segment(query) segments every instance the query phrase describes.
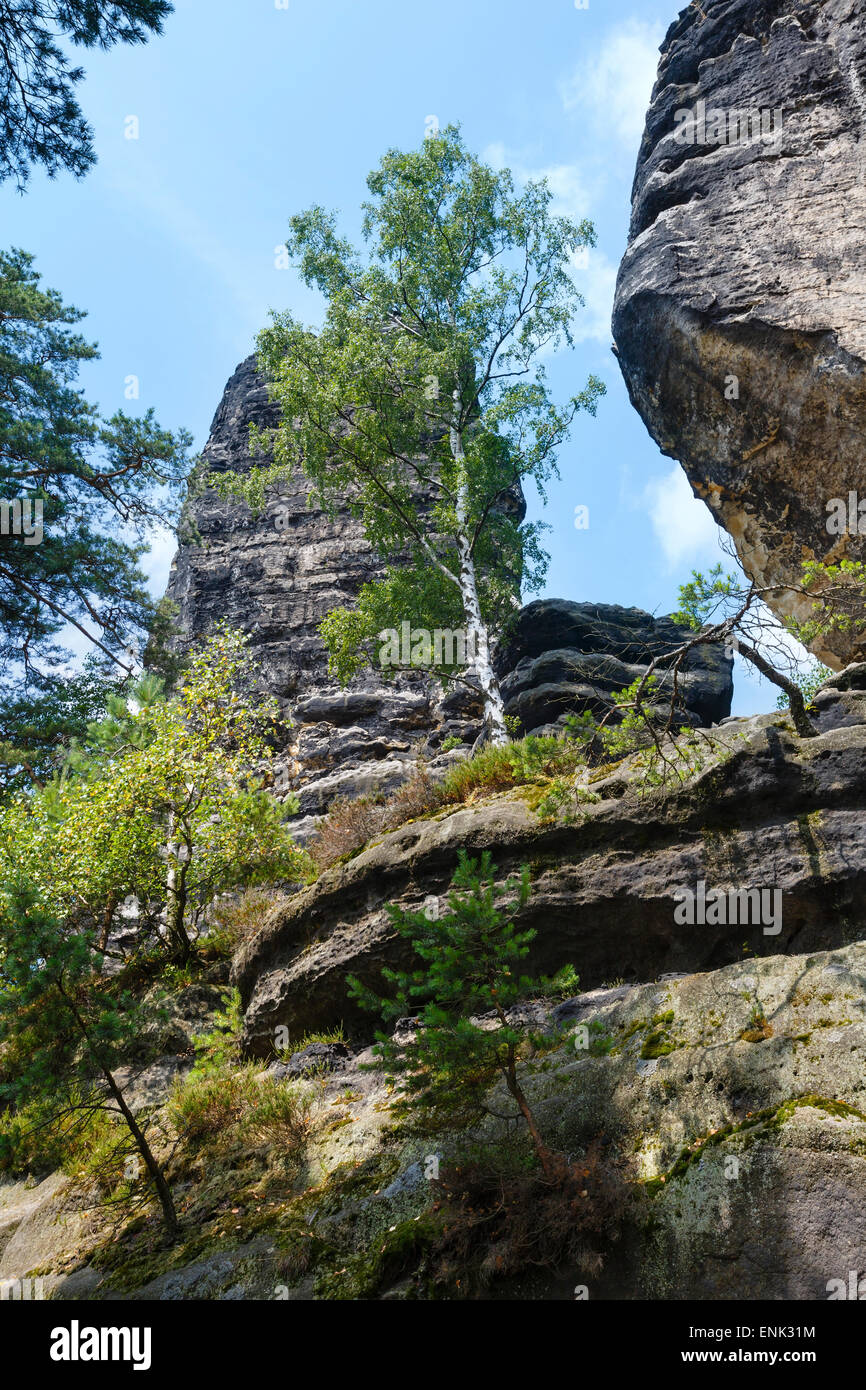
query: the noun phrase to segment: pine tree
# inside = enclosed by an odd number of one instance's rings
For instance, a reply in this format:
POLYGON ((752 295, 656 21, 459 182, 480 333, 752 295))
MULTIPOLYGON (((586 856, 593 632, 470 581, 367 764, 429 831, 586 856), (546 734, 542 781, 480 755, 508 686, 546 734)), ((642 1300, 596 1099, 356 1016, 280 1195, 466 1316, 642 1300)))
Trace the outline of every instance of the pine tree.
POLYGON ((134 669, 129 645, 147 635, 156 614, 139 565, 149 530, 174 521, 188 465, 189 434, 163 431, 149 411, 138 419, 120 412, 105 420, 74 384, 80 364, 99 355, 73 328, 84 314, 64 304, 57 291, 41 289, 31 256, 20 250, 0 254, 0 618, 0 679, 8 690, 17 683, 23 692, 46 695, 58 670, 68 664, 69 655, 56 640, 67 624, 79 630, 120 673, 134 669))
MULTIPOLYGON (((384 1032, 377 1033, 376 1052, 388 1072, 400 1077, 404 1093, 398 1107, 436 1123, 455 1111, 484 1113, 491 1084, 500 1076, 526 1125, 544 1175, 553 1180, 559 1171, 554 1154, 545 1143, 518 1075, 518 1056, 526 1034, 509 1020, 508 1011, 520 998, 549 989, 552 981, 533 980, 519 972, 536 932, 517 929, 510 913, 500 905, 504 899, 513 899, 513 909, 525 907, 530 895, 529 867, 525 865, 519 878, 497 885, 489 851, 478 862, 461 850, 446 911, 436 918, 388 905, 389 916, 397 932, 406 939, 422 965, 407 973, 384 968, 381 975, 396 988, 392 997, 381 997, 355 977, 349 978, 350 995, 365 1008, 379 1012, 386 1021, 416 1015, 414 1037, 405 1043, 384 1032), (478 1020, 488 1014, 491 1027, 478 1020)), ((578 982, 568 966, 569 984, 578 982)))
MULTIPOLYGON (((120 1117, 158 1195, 168 1236, 175 1237, 178 1227, 176 1208, 165 1175, 114 1074, 147 1022, 146 1009, 128 992, 118 992, 101 973, 87 933, 72 931, 46 908, 33 886, 20 876, 5 883, 0 944, 0 1105, 39 1115, 39 1126, 62 1133, 101 1112, 120 1117)), ((18 1130, 14 1123, 3 1128, 5 1145, 28 1139, 26 1125, 18 1130)))
POLYGON ((88 726, 106 716, 109 701, 121 691, 128 678, 114 666, 108 671, 92 656, 88 656, 79 672, 46 678, 30 695, 17 690, 0 692, 0 796, 22 789, 43 787, 60 769, 74 741, 86 738, 88 726))
POLYGON ((95 163, 91 129, 80 110, 74 89, 85 75, 82 66, 71 67, 61 45, 65 39, 77 47, 107 49, 119 42, 130 44, 145 43, 151 34, 161 34, 164 20, 174 9, 169 0, 0 0, 0 182, 14 177, 20 190, 26 186, 32 165, 42 165, 52 178, 63 168, 80 177, 95 163))

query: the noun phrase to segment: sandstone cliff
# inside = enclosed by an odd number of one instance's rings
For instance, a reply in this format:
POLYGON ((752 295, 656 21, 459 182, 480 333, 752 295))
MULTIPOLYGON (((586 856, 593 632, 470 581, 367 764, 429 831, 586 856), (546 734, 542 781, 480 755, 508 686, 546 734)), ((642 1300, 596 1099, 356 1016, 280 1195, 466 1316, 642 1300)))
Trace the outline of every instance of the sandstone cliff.
MULTIPOLYGON (((461 755, 440 753, 445 738, 460 739, 466 751, 480 729, 480 709, 460 686, 447 690, 423 673, 389 680, 369 672, 343 690, 328 673, 326 652, 316 628, 329 609, 352 603, 362 584, 381 576, 384 568, 365 540, 360 523, 344 504, 331 515, 310 504, 308 482, 299 474, 291 484, 270 490, 265 510, 255 518, 245 504, 221 498, 211 490, 193 493, 186 512, 194 533, 179 546, 167 595, 176 604, 183 642, 196 641, 222 618, 250 633, 265 692, 277 698, 284 717, 284 746, 275 762, 276 791, 297 791, 301 802, 294 832, 302 841, 334 799, 390 791, 411 773, 420 755, 427 759, 434 777, 461 755)), ((597 714, 610 707, 612 694, 632 682, 652 656, 682 640, 682 630, 668 620, 611 605, 545 600, 525 607, 497 658, 507 713, 519 718, 524 733, 560 727, 567 714, 589 709, 597 714)), ((273 426, 275 411, 252 356, 239 365, 227 385, 202 456, 206 467, 216 471, 249 467, 249 426, 273 426)), ((681 719, 693 725, 713 723, 729 715, 732 692, 732 660, 709 647, 692 659, 682 682, 681 719)), ((512 502, 521 511, 522 496, 512 502)))
POLYGON ((749 953, 805 952, 845 945, 866 932, 866 840, 866 669, 864 664, 831 682, 817 698, 818 738, 800 739, 782 712, 727 723, 696 748, 697 771, 680 786, 648 788, 640 754, 586 782, 570 813, 540 820, 535 788, 520 788, 472 806, 410 822, 326 873, 311 887, 276 910, 234 965, 245 1009, 245 1043, 250 1052, 267 1056, 279 1024, 293 1035, 339 1023, 364 1026, 346 995, 345 978, 350 972, 374 984, 383 965, 406 969, 405 942, 394 932, 385 908, 392 901, 412 911, 446 890, 461 847, 475 856, 488 849, 503 877, 529 862, 534 892, 517 921, 538 931, 529 965, 548 974, 571 962, 589 988, 617 976, 639 982, 672 972, 716 969, 749 953), (736 889, 771 885, 780 891, 783 911, 777 932, 766 934, 761 924, 682 926, 674 918, 674 892, 700 882, 736 889))
MULTIPOLYGON (((866 415, 866 13, 857 0, 710 0, 685 7, 666 35, 637 164, 628 247, 619 272, 613 320, 615 344, 630 396, 661 449, 681 462, 695 491, 731 535, 745 568, 759 585, 775 588, 770 603, 780 615, 807 616, 809 601, 782 586, 799 585, 803 560, 866 559, 866 473, 862 444, 866 415), (828 504, 844 502, 846 525, 842 534, 828 531, 828 504), (765 112, 764 139, 752 117, 765 112)), ((863 655, 866 631, 834 634, 815 650, 834 669, 863 655)))

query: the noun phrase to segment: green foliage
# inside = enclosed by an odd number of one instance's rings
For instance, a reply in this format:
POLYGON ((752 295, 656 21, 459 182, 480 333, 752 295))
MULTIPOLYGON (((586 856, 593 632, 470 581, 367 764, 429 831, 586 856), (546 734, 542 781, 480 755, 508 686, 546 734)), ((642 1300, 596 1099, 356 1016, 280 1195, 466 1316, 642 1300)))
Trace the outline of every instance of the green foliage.
POLYGON ((547 998, 563 1000, 573 997, 579 993, 580 984, 579 977, 573 965, 567 964, 552 976, 541 976, 538 981, 539 991, 547 998))
POLYGON ((552 780, 548 789, 536 804, 535 809, 538 816, 541 821, 555 820, 567 807, 576 794, 567 778, 557 777, 552 780))
MULTIPOLYGON (((805 702, 807 709, 812 709, 815 696, 822 686, 834 674, 829 668, 820 663, 816 663, 812 668, 792 674, 791 678, 800 690, 805 702)), ((783 691, 777 698, 777 708, 785 709, 790 707, 790 696, 783 691)))
POLYGON ((516 1095, 516 1059, 524 1034, 508 1021, 507 1010, 521 998, 543 987, 521 972, 536 932, 517 929, 502 900, 511 899, 516 910, 526 906, 531 892, 528 866, 519 877, 498 885, 489 852, 476 862, 461 851, 448 898, 448 910, 432 921, 422 912, 407 913, 392 904, 387 908, 394 928, 410 945, 421 966, 407 973, 384 968, 382 977, 395 988, 391 998, 380 997, 354 977, 349 980, 350 996, 391 1022, 408 1015, 418 1016, 414 1040, 399 1044, 387 1032, 377 1032, 376 1052, 390 1075, 399 1076, 403 1085, 396 1111, 418 1115, 424 1123, 436 1125, 457 1115, 465 1118, 484 1113, 486 1095, 498 1074, 516 1095), (487 1029, 472 1018, 490 1012, 498 1025, 487 1029))
MULTIPOLYGON (((0 500, 24 499, 25 513, 35 521, 37 503, 43 509, 42 540, 36 544, 12 530, 0 536, 0 618, 4 640, 0 660, 0 677, 7 690, 20 683, 22 696, 37 696, 36 721, 43 722, 37 700, 57 701, 57 668, 68 665, 69 655, 55 641, 66 623, 87 635, 104 657, 127 671, 133 666, 126 648, 147 632, 156 612, 139 565, 150 529, 174 521, 187 468, 191 438, 184 430, 172 435, 157 424, 151 410, 138 419, 119 413, 105 420, 74 384, 80 363, 97 357, 97 349, 73 330, 83 313, 64 304, 56 291, 41 289, 31 255, 17 250, 0 253, 0 500)), ((26 727, 27 708, 17 714, 26 727)), ((14 730, 6 735, 15 744, 14 730)))
POLYGON ((0 182, 13 177, 20 192, 26 186, 32 165, 42 165, 51 178, 63 169, 81 177, 95 162, 92 131, 82 113, 74 91, 85 75, 82 66, 71 67, 62 46, 64 41, 79 47, 107 49, 118 43, 139 44, 162 32, 163 20, 174 10, 169 0, 5 0, 0 6, 0 171, 0 182))
POLYGON ((815 561, 806 562, 803 567, 803 586, 814 598, 811 617, 804 621, 791 620, 789 625, 792 632, 806 645, 835 633, 862 633, 866 628, 866 563, 845 558, 834 564, 815 561))
POLYGON ((201 954, 216 958, 229 959, 260 930, 266 917, 280 896, 279 890, 260 886, 255 888, 245 889, 238 895, 219 901, 210 908, 207 915, 207 934, 201 941, 199 949, 201 954))
POLYGON ((258 1090, 249 1113, 244 1117, 244 1133, 255 1144, 275 1150, 281 1163, 293 1173, 301 1168, 307 1141, 313 1130, 313 1102, 311 1094, 284 1084, 258 1079, 258 1090))
POLYGON ((742 581, 732 573, 724 574, 721 562, 712 567, 706 576, 696 570, 692 570, 692 580, 680 587, 680 609, 672 616, 674 622, 697 631, 732 600, 736 600, 742 592, 742 581))
POLYGON ((606 727, 603 732, 603 740, 606 753, 612 760, 627 756, 645 743, 653 723, 652 701, 658 698, 659 682, 655 676, 645 677, 641 676, 613 697, 615 705, 622 713, 618 723, 606 727))
MULTIPOLYGON (((568 717, 565 727, 566 737, 594 759, 612 762, 618 761, 647 746, 653 741, 653 731, 666 728, 666 711, 660 706, 661 686, 658 677, 653 676, 638 676, 628 687, 612 694, 614 718, 608 715, 608 722, 599 722, 590 711, 568 717)), ((691 732, 681 729, 680 733, 691 732)))
POLYGON ((184 1143, 192 1146, 221 1143, 249 1112, 257 1095, 259 1084, 253 1066, 192 1073, 175 1085, 168 1106, 168 1116, 184 1143))
POLYGON ((93 655, 86 658, 79 674, 48 677, 39 689, 27 695, 15 690, 0 694, 0 797, 11 791, 41 786, 60 770, 74 741, 84 739, 89 725, 104 717, 111 697, 120 694, 129 677, 105 671, 93 655))
POLYGON ((574 770, 581 763, 581 753, 571 742, 552 736, 528 735, 525 739, 502 746, 490 746, 483 748, 472 758, 460 763, 449 771, 440 786, 438 798, 441 804, 465 802, 478 793, 484 794, 530 783, 574 770))
POLYGON ((556 471, 556 453, 578 412, 594 413, 605 388, 595 376, 562 409, 553 404, 538 357, 542 350, 571 339, 570 323, 582 299, 569 275, 573 251, 596 243, 592 225, 551 215, 552 193, 543 179, 516 192, 511 174, 484 166, 466 150, 457 127, 450 127, 410 152, 389 151, 369 178, 363 225, 367 254, 361 257, 338 233, 334 218, 317 206, 292 218, 288 245, 305 283, 321 292, 326 304, 324 324, 315 332, 286 312, 277 314, 259 339, 260 359, 282 417, 273 431, 252 431, 255 465, 243 474, 215 474, 211 484, 262 508, 267 487, 302 467, 325 507, 347 498, 374 549, 389 565, 384 580, 364 586, 355 609, 331 612, 320 626, 334 672, 344 683, 376 657, 376 636, 408 620, 415 628, 478 631, 472 593, 477 589, 482 628, 500 630, 512 614, 522 581, 529 591, 541 585, 547 558, 540 545, 541 525, 520 523, 509 501, 516 484, 529 478, 542 494, 556 471))
POLYGON ((332 1028, 307 1032, 289 1040, 285 1047, 277 1048, 277 1055, 286 1058, 315 1044, 335 1044, 347 1042, 344 1025, 340 1024, 332 1028))
POLYGON ((589 1044, 588 1051, 590 1056, 607 1056, 613 1051, 615 1044, 615 1037, 606 1031, 604 1023, 598 1019, 590 1019, 588 1026, 589 1044))
POLYGON ((44 1154, 45 1139, 53 1137, 65 1163, 81 1160, 90 1170, 101 1169, 103 1189, 112 1190, 122 1180, 121 1160, 137 1149, 159 1194, 168 1231, 176 1230, 176 1214, 169 1187, 147 1141, 144 1127, 133 1117, 113 1074, 157 1011, 100 973, 88 934, 70 929, 41 902, 38 894, 20 873, 6 879, 0 935, 0 1111, 7 1110, 0 1131, 0 1162, 10 1166, 44 1154))
POLYGON ((214 1026, 211 1031, 198 1037, 195 1042, 196 1061, 189 1075, 194 1079, 221 1075, 240 1059, 240 1044, 243 1027, 243 1014, 239 990, 233 989, 226 991, 225 1007, 215 1012, 213 1020, 214 1026))
POLYGON ((75 1014, 80 1005, 98 1019, 93 1029, 94 1043, 99 1053, 115 1059, 118 1046, 140 1027, 139 1011, 131 994, 112 994, 99 979, 93 978, 93 957, 85 934, 67 931, 41 902, 22 876, 6 882, 0 946, 0 1040, 3 1046, 3 1080, 0 1086, 0 1102, 49 1088, 55 1076, 71 1075, 73 1082, 87 1084, 93 1077, 94 1060, 90 1050, 80 1050, 81 1030, 75 1014))
MULTIPOLYGON (((801 584, 788 586, 791 593, 812 597, 811 616, 806 620, 789 618, 784 625, 806 647, 835 633, 860 632, 866 629, 866 564, 845 558, 836 563, 809 560, 803 564, 801 584)), ((744 635, 752 646, 765 645, 774 637, 770 620, 750 617, 750 612, 761 592, 746 585, 733 574, 723 575, 721 565, 717 565, 705 576, 694 570, 690 582, 680 588, 681 609, 673 619, 694 630, 711 621, 717 628, 717 641, 744 635)), ((790 659, 785 663, 794 667, 785 679, 810 699, 830 672, 823 666, 798 667, 790 659)), ((778 702, 781 708, 790 705, 791 693, 784 691, 778 702)), ((783 660, 786 654, 776 640, 774 656, 777 662, 783 660)), ((763 674, 772 674, 759 666, 763 674)), ((765 658, 765 665, 773 663, 765 658)))
POLYGON ((588 742, 595 734, 597 727, 597 721, 591 711, 585 711, 579 714, 573 713, 568 715, 564 722, 564 733, 566 737, 582 743, 588 742))
POLYGON ((249 1064, 245 1066, 210 1066, 203 1072, 197 1069, 175 1085, 168 1106, 168 1116, 186 1149, 218 1154, 249 1144, 275 1149, 279 1163, 293 1173, 301 1166, 306 1143, 313 1129, 312 1100, 311 1094, 261 1076, 260 1065, 249 1064))
POLYGON ((175 1084, 168 1106, 169 1117, 185 1146, 219 1151, 244 1142, 277 1147, 284 1165, 296 1169, 312 1126, 311 1099, 295 1088, 262 1077, 260 1064, 241 1064, 242 1007, 238 990, 226 990, 225 1007, 215 1012, 213 1030, 195 1039, 195 1063, 187 1075, 175 1084))
POLYGON ((285 810, 259 784, 251 769, 271 755, 266 740, 275 713, 272 702, 255 703, 245 688, 252 678, 245 637, 221 628, 194 659, 177 695, 165 700, 159 679, 145 677, 127 697, 111 696, 105 720, 90 727, 85 742, 73 748, 65 773, 34 792, 14 795, 0 811, 0 844, 4 852, 0 875, 0 929, 11 883, 28 882, 45 911, 103 946, 129 895, 138 898, 146 923, 149 904, 154 928, 159 907, 166 903, 168 948, 183 960, 190 952, 189 933, 214 895, 229 888, 303 876, 306 861, 292 841, 284 821, 285 810))
POLYGON ((70 1106, 67 1113, 59 1113, 56 1096, 45 1091, 17 1101, 7 1093, 5 1109, 0 1109, 0 1171, 15 1175, 31 1174, 40 1176, 61 1168, 70 1171, 76 1164, 80 1140, 86 1144, 90 1129, 102 1130, 104 1116, 101 1110, 91 1110, 86 1104, 87 1094, 72 1086, 69 1091, 70 1106))
POLYGON ((322 870, 360 849, 373 839, 417 817, 434 814, 446 807, 470 802, 474 799, 518 786, 543 783, 552 778, 564 779, 584 763, 584 749, 571 739, 533 736, 507 745, 487 745, 474 755, 451 768, 439 784, 420 772, 390 797, 364 797, 334 803, 319 825, 310 846, 310 854, 318 869, 322 870))
MULTIPOLYGON (((464 617, 458 590, 425 560, 419 562, 410 560, 388 571, 384 580, 365 583, 359 591, 354 608, 337 608, 329 612, 319 625, 319 632, 329 652, 329 670, 342 684, 346 684, 365 667, 375 665, 386 677, 394 668, 379 663, 385 632, 408 621, 413 630, 461 629, 464 617)), ((457 670, 456 663, 439 668, 442 673, 457 670)))
POLYGON ((804 562, 801 583, 784 586, 802 611, 804 597, 812 598, 810 618, 788 618, 781 624, 764 607, 770 594, 752 582, 744 583, 731 574, 723 575, 719 564, 706 577, 694 570, 691 582, 681 587, 681 610, 674 618, 694 629, 702 629, 695 643, 722 644, 738 652, 761 674, 780 688, 779 707, 790 709, 795 730, 801 738, 814 737, 817 732, 806 710, 827 673, 826 668, 805 663, 792 653, 788 633, 808 647, 841 633, 866 634, 866 564, 845 558, 834 564, 818 561, 804 562))

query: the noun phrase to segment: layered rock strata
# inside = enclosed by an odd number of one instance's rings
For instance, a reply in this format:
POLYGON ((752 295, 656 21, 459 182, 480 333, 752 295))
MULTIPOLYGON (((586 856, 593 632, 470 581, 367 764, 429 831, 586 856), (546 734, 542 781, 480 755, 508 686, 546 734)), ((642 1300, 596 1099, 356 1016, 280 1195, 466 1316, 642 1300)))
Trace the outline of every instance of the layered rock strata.
POLYGON ((347 974, 378 987, 381 967, 407 968, 407 942, 395 932, 385 907, 391 902, 412 911, 447 893, 459 851, 489 852, 502 877, 530 864, 533 894, 515 920, 536 932, 528 968, 548 974, 572 963, 587 988, 615 978, 642 980, 669 972, 706 971, 736 961, 746 952, 759 955, 836 948, 862 937, 866 924, 866 664, 836 677, 816 698, 818 736, 801 740, 784 712, 729 722, 708 736, 697 734, 693 754, 696 770, 665 788, 649 786, 641 753, 597 774, 555 818, 538 816, 538 788, 523 788, 404 825, 323 874, 314 885, 278 907, 236 961, 235 974, 245 1009, 245 1045, 253 1055, 272 1052, 276 1027, 285 1026, 293 1037, 339 1023, 369 1031, 370 1019, 360 1014, 347 996, 347 974), (678 922, 678 893, 699 894, 701 882, 707 891, 766 890, 748 921, 735 914, 678 922))
MULTIPOLYGON (((335 799, 390 792, 410 776, 422 755, 434 777, 442 775, 461 753, 441 751, 445 739, 458 740, 467 751, 480 729, 480 704, 464 686, 447 690, 423 672, 391 678, 367 672, 343 690, 327 671, 327 654, 316 628, 330 608, 352 604, 363 583, 382 577, 383 567, 346 504, 329 513, 310 502, 308 481, 301 474, 269 491, 265 509, 255 517, 244 503, 220 497, 213 489, 193 492, 186 507, 190 536, 181 544, 172 569, 168 597, 176 604, 183 643, 203 638, 220 619, 249 632, 263 690, 276 698, 284 718, 283 744, 274 763, 275 791, 298 793, 300 808, 294 829, 299 842, 305 840, 335 799)), ((626 686, 663 643, 675 644, 684 634, 672 624, 632 610, 551 600, 530 605, 519 616, 507 656, 499 658, 500 671, 515 668, 506 689, 507 710, 517 716, 524 732, 562 723, 571 711, 608 709, 613 692, 626 686)), ((240 364, 227 385, 203 453, 203 466, 215 472, 250 467, 249 428, 272 428, 279 418, 252 356, 240 364)), ((730 712, 731 662, 706 650, 684 679, 682 712, 685 723, 707 722, 730 712)), ((516 494, 509 502, 520 515, 523 497, 516 494)))

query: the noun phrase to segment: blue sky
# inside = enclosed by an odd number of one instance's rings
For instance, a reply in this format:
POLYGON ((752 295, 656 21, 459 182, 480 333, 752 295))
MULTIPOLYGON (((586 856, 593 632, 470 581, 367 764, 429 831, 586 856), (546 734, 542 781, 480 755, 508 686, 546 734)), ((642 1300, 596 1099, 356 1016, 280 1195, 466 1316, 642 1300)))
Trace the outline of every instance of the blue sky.
MULTIPOLYGON (((547 173, 562 211, 595 221, 599 244, 576 276, 588 303, 576 320, 577 346, 549 362, 550 383, 560 398, 580 388, 591 371, 609 387, 595 420, 583 417, 560 457, 561 481, 552 486, 544 516, 551 525, 548 595, 619 603, 661 613, 675 609, 679 584, 720 557, 716 529, 704 504, 694 500, 679 465, 661 455, 630 405, 611 347, 610 317, 616 268, 625 245, 634 165, 661 41, 676 9, 670 0, 591 0, 584 10, 572 0, 437 0, 436 5, 383 0, 178 0, 162 36, 139 48, 83 54, 82 108, 94 127, 98 165, 84 180, 35 174, 26 196, 0 187, 1 242, 31 250, 45 281, 89 314, 82 328, 101 345, 101 360, 84 368, 82 383, 105 412, 154 408, 161 424, 188 427, 201 448, 227 377, 250 350, 271 309, 288 308, 315 324, 320 306, 290 269, 278 269, 276 253, 292 213, 315 203, 339 210, 344 231, 355 234, 367 175, 387 148, 418 145, 429 119, 461 123, 469 147, 522 176, 547 173), (589 506, 589 529, 574 529, 575 506, 589 506), (139 401, 125 400, 125 384, 132 375, 140 381, 139 401)), ((775 691, 738 671, 735 711, 743 714, 775 705, 775 691)), ((149 563, 154 592, 163 592, 173 546, 168 538, 155 544, 149 563)))

